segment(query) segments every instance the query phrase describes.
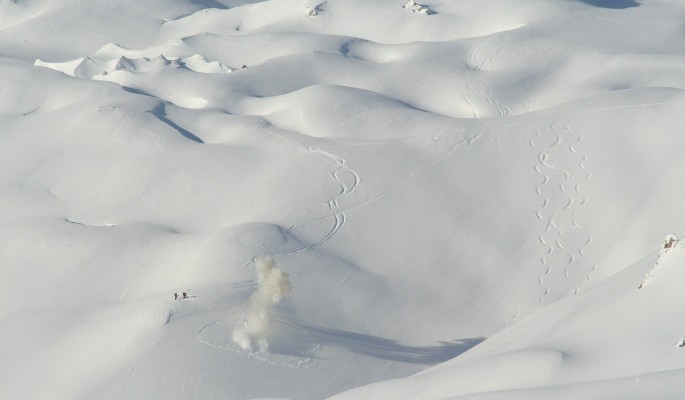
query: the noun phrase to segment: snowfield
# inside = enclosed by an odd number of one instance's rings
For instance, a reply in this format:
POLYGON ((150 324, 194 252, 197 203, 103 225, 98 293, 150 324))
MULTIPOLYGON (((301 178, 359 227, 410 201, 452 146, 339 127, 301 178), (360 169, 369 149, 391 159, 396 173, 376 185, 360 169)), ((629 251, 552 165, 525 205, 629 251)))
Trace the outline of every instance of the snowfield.
POLYGON ((683 235, 685 162, 685 4, 668 0, 428 0, 148 0, 0 0, 0 400, 198 399, 402 400, 682 399, 685 394, 685 320, 679 319, 685 275, 685 247, 666 234, 683 235))

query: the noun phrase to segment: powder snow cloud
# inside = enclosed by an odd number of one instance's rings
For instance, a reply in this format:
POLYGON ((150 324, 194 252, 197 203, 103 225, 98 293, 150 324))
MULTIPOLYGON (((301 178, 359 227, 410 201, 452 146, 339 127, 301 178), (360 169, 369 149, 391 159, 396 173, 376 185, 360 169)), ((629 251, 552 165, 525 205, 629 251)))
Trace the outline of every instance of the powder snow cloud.
POLYGON ((258 288, 250 297, 247 309, 247 314, 245 323, 235 328, 233 332, 233 341, 246 350, 264 352, 268 350, 268 343, 267 339, 268 333, 269 312, 273 305, 277 304, 281 301, 283 296, 292 290, 288 274, 276 266, 273 258, 269 256, 263 256, 256 259, 256 264, 258 288))

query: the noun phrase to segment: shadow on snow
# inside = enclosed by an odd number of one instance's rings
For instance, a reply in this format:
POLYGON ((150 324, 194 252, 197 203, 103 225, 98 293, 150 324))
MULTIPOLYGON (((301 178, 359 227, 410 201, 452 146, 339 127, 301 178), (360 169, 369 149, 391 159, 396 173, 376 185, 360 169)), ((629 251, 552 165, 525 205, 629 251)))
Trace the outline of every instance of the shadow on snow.
POLYGON ((204 141, 189 131, 178 125, 174 122, 167 118, 166 107, 164 103, 160 103, 159 105, 154 108, 151 112, 161 121, 169 126, 174 129, 186 138, 199 143, 204 143, 204 141))
POLYGON ((291 325, 305 332, 310 339, 322 345, 332 346, 342 348, 350 352, 384 360, 401 362, 413 364, 432 365, 441 363, 456 357, 484 341, 484 337, 458 339, 451 341, 444 341, 434 346, 416 347, 402 344, 397 341, 369 335, 331 329, 310 326, 281 321, 285 324, 291 325))
POLYGON ((225 5, 215 0, 191 0, 191 3, 197 4, 206 8, 224 9, 228 9, 229 8, 225 5))
MULTIPOLYGON (((189 131, 167 118, 166 107, 165 103, 161 102, 151 110, 149 111, 159 120, 175 130, 180 134, 186 138, 195 142, 200 143, 204 143, 204 141, 189 131)), ((122 86, 123 90, 130 93, 151 97, 160 100, 160 99, 150 94, 138 89, 122 86)))
POLYGON ((633 0, 579 0, 582 2, 589 5, 597 7, 613 9, 623 9, 640 6, 640 2, 633 0))

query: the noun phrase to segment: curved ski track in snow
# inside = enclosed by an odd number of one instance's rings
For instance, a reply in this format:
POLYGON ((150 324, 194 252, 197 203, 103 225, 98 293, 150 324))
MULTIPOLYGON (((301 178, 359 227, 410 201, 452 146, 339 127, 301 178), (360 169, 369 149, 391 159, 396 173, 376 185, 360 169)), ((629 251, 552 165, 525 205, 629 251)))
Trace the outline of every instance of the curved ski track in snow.
POLYGON ((322 245, 332 239, 343 227, 347 221, 347 217, 340 205, 340 201, 345 197, 353 193, 361 181, 360 176, 353 170, 346 166, 347 161, 343 158, 320 149, 307 146, 306 151, 328 158, 338 167, 331 172, 331 176, 340 184, 340 192, 333 198, 327 201, 327 205, 333 215, 307 222, 303 224, 291 226, 286 232, 291 232, 301 227, 332 218, 334 222, 330 231, 320 239, 311 244, 271 254, 273 256, 298 253, 310 250, 322 245), (344 177, 345 175, 353 181, 349 186, 344 177))
MULTIPOLYGON (((541 150, 531 138, 530 145, 534 148, 540 150, 537 154, 538 163, 533 167, 534 171, 543 176, 543 181, 537 186, 535 190, 538 195, 543 197, 543 203, 540 209, 535 212, 536 217, 545 224, 544 232, 538 236, 538 240, 545 248, 545 254, 540 257, 540 262, 544 267, 544 271, 538 280, 543 289, 543 293, 538 297, 538 302, 542 302, 545 297, 550 293, 550 289, 546 282, 546 278, 552 273, 552 267, 548 262, 548 257, 555 252, 555 244, 560 250, 564 248, 560 245, 561 233, 553 220, 557 213, 551 212, 547 217, 542 214, 546 213, 552 200, 543 193, 543 189, 553 185, 551 174, 544 170, 558 171, 558 169, 547 162, 549 155, 545 150, 541 150), (549 237, 550 233, 553 237, 549 237)), ((554 148, 559 142, 558 138, 550 148, 554 148)), ((563 190, 563 185, 560 184, 556 186, 563 190)), ((538 130, 536 137, 541 134, 538 130)))
MULTIPOLYGON (((587 154, 579 153, 576 147, 580 146, 585 137, 580 133, 573 131, 567 123, 564 127, 564 132, 571 136, 575 136, 575 141, 568 146, 569 152, 580 159, 577 164, 578 170, 583 176, 580 181, 574 185, 574 190, 575 196, 579 199, 577 207, 573 209, 571 217, 571 222, 574 228, 585 235, 586 239, 582 246, 577 249, 578 258, 582 260, 586 258, 585 250, 592 241, 592 237, 577 221, 577 211, 586 204, 588 200, 586 196, 582 193, 581 185, 591 179, 592 173, 588 171, 584 163, 588 158, 587 154)), ((590 283, 592 282, 592 274, 597 268, 596 264, 592 263, 589 272, 585 275, 585 279, 590 283)))
POLYGON ((478 119, 480 118, 480 116, 477 109, 474 105, 469 96, 467 92, 477 93, 476 91, 471 88, 468 81, 466 82, 465 82, 462 88, 462 94, 466 102, 471 109, 473 114, 473 118, 478 119))
MULTIPOLYGON (((347 221, 347 217, 340 205, 340 201, 354 192, 361 181, 359 174, 347 166, 347 161, 343 158, 318 148, 307 146, 306 151, 325 157, 330 160, 337 166, 330 174, 340 185, 340 192, 334 197, 327 201, 327 205, 332 215, 312 220, 298 225, 294 225, 285 230, 286 234, 292 232, 299 228, 333 218, 333 226, 325 235, 315 242, 310 244, 268 254, 273 257, 284 255, 304 252, 315 248, 322 245, 330 240, 343 228, 347 221), (346 175, 352 181, 350 185, 345 179, 346 175)), ((242 267, 247 266, 255 260, 256 255, 240 266, 242 267)))
POLYGON ((550 283, 553 273, 559 274, 572 283, 575 295, 580 291, 578 272, 589 269, 582 278, 590 283, 596 266, 585 267, 589 263, 586 258, 585 250, 593 239, 577 221, 578 210, 588 202, 580 187, 592 176, 583 163, 589 158, 578 150, 584 137, 574 131, 567 125, 561 130, 554 125, 549 128, 550 133, 556 132, 556 136, 551 144, 546 146, 535 141, 541 137, 540 130, 529 143, 532 148, 537 150, 537 162, 532 169, 542 176, 542 180, 535 190, 536 194, 544 199, 541 206, 534 214, 545 226, 544 231, 538 236, 538 240, 545 250, 539 261, 544 267, 544 272, 539 276, 538 281, 542 288, 542 293, 538 298, 538 302, 542 303, 552 290, 550 283), (551 264, 550 258, 556 254, 567 260, 562 265, 560 259, 551 264), (559 161, 551 162, 552 155, 559 161), (579 234, 584 238, 579 242, 579 234), (558 201, 563 198, 563 205, 558 201))
MULTIPOLYGON (((241 321, 234 321, 234 324, 227 324, 221 321, 217 321, 207 324, 200 329, 197 334, 197 339, 199 342, 222 351, 228 351, 239 355, 245 360, 257 361, 280 367, 292 369, 302 369, 311 367, 316 360, 311 357, 298 357, 279 354, 253 352, 244 350, 233 344, 231 337, 226 337, 225 343, 216 343, 205 337, 205 331, 219 325, 221 332, 232 333, 232 327, 241 321)), ((318 350, 318 346, 315 346, 314 351, 318 350)))
POLYGON ((336 155, 329 153, 317 148, 307 147, 307 151, 326 157, 336 164, 337 168, 330 175, 340 184, 341 188, 340 193, 335 197, 327 202, 329 208, 333 214, 334 221, 334 225, 329 233, 320 240, 304 249, 314 248, 325 243, 335 236, 345 224, 347 220, 346 215, 340 206, 340 202, 344 197, 348 196, 354 192, 361 181, 359 175, 353 170, 346 166, 346 160, 336 155), (346 174, 352 178, 352 184, 349 186, 341 176, 341 174, 346 174))
POLYGON ((475 96, 482 97, 486 105, 493 111, 488 111, 491 117, 499 118, 507 116, 511 114, 511 109, 507 106, 496 99, 491 92, 485 85, 481 84, 481 90, 477 90, 474 86, 477 78, 476 74, 495 69, 489 65, 494 64, 494 60, 503 52, 503 47, 499 44, 499 40, 496 35, 494 38, 496 49, 488 55, 482 56, 483 51, 493 40, 489 38, 484 40, 468 53, 467 58, 467 66, 474 74, 470 77, 466 77, 462 89, 462 95, 473 114, 473 118, 478 119, 483 117, 483 112, 478 107, 474 100, 475 96))

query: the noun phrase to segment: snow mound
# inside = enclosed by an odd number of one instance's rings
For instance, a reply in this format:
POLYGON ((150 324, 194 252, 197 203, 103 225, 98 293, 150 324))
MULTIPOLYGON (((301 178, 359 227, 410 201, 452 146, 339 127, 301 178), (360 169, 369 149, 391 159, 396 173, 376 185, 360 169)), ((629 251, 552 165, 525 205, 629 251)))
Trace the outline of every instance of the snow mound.
POLYGON ((231 73, 234 69, 216 61, 208 61, 201 55, 197 54, 187 57, 167 57, 162 54, 151 58, 147 57, 131 58, 122 55, 111 59, 103 59, 102 52, 96 59, 85 57, 65 62, 47 62, 39 59, 34 62, 35 66, 44 67, 59 71, 71 76, 86 79, 97 79, 121 71, 141 73, 148 72, 158 72, 166 68, 185 68, 192 71, 207 74, 231 73))

